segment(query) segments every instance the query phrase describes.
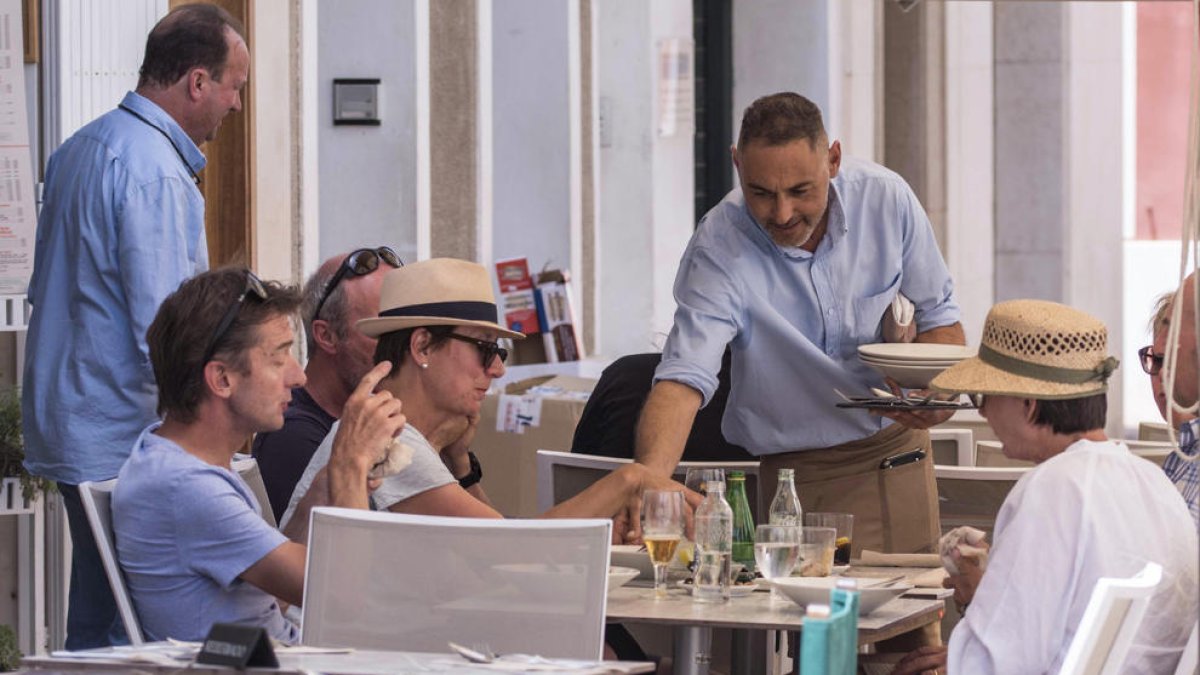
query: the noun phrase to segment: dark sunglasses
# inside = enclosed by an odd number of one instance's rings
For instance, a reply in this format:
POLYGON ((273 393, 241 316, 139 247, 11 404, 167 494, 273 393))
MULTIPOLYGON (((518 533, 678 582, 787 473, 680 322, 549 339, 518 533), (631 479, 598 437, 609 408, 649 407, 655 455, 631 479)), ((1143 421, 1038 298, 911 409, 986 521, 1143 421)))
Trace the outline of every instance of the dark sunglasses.
POLYGON ((316 320, 320 315, 321 309, 337 286, 347 275, 354 277, 367 275, 373 272, 378 268, 380 260, 394 268, 402 267, 404 263, 390 247, 382 246, 374 249, 365 248, 356 250, 350 253, 334 275, 326 285, 312 318, 316 320))
POLYGON ((1152 346, 1147 346, 1138 350, 1137 352, 1141 366, 1146 373, 1152 376, 1157 375, 1161 372, 1164 362, 1165 354, 1154 354, 1152 350, 1152 346))
POLYGON ((212 358, 220 342, 227 334, 248 296, 253 296, 260 302, 264 302, 269 298, 264 283, 251 271, 246 269, 246 284, 244 289, 230 305, 224 314, 213 335, 207 347, 201 364, 205 366, 212 358))
POLYGON ((497 342, 488 341, 469 337, 455 333, 448 333, 447 337, 475 345, 481 355, 483 367, 486 370, 490 367, 493 361, 494 357, 499 356, 501 363, 506 362, 508 355, 508 350, 499 346, 497 342))

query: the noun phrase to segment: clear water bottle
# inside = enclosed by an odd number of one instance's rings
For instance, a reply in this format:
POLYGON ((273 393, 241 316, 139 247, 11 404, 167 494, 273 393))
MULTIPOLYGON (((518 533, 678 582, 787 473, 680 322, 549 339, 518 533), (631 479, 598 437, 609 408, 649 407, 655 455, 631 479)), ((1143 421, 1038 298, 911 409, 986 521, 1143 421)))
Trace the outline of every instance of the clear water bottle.
POLYGON ((731 560, 733 537, 733 513, 724 496, 725 486, 723 482, 709 481, 706 486, 706 497, 694 514, 695 554, 695 571, 693 581, 693 596, 696 602, 722 602, 728 599, 731 580, 731 560))
POLYGON ((776 493, 770 506, 769 515, 769 524, 785 526, 803 526, 802 508, 796 490, 794 480, 794 469, 784 468, 778 470, 778 484, 776 493))

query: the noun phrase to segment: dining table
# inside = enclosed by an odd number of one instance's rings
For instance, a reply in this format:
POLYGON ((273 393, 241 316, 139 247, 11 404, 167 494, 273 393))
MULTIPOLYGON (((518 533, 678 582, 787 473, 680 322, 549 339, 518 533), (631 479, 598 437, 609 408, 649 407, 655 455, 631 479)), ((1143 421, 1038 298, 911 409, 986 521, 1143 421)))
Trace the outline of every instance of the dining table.
MULTIPOLYGON (((666 599, 656 599, 653 588, 636 582, 610 591, 607 601, 606 620, 611 623, 645 624, 667 626, 672 630, 673 672, 678 675, 705 675, 708 671, 712 628, 735 629, 734 672, 762 672, 763 666, 755 658, 754 650, 744 646, 747 636, 764 635, 769 631, 803 632, 804 608, 787 599, 773 599, 769 592, 757 591, 719 603, 699 603, 693 601, 688 591, 674 586, 666 599), (737 635, 743 639, 743 645, 739 648, 737 635)), ((911 591, 890 601, 858 620, 858 642, 861 647, 892 638, 940 621, 952 591, 942 588, 914 587, 911 591)), ((910 581, 927 575, 932 571, 927 568, 878 567, 859 565, 850 567, 842 575, 862 579, 880 579, 901 576, 910 581)))

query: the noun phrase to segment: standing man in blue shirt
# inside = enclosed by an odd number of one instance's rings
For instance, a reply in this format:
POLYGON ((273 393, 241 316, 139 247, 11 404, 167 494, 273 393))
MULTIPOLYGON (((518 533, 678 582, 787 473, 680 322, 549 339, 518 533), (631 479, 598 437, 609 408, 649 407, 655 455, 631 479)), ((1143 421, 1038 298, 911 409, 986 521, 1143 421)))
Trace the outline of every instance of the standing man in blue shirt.
POLYGON ((99 647, 124 638, 120 622, 78 495, 79 482, 115 478, 141 431, 155 419, 156 393, 145 334, 162 300, 184 280, 208 268, 203 198, 198 186, 205 159, 198 146, 214 137, 225 115, 241 109, 240 93, 247 81, 250 59, 240 22, 214 5, 184 5, 164 17, 150 32, 136 91, 127 94, 117 108, 81 128, 49 158, 28 299, 34 305, 28 333, 23 398, 23 424, 28 472, 57 481, 66 505, 73 546, 66 647, 71 650, 99 647))
POLYGON ((900 293, 914 303, 918 342, 966 343, 947 268, 938 250, 928 218, 908 185, 895 173, 871 163, 842 158, 840 144, 828 140, 817 105, 795 93, 781 93, 758 99, 746 110, 733 156, 741 184, 703 218, 684 254, 675 283, 676 317, 638 427, 637 458, 667 482, 677 462, 697 410, 711 400, 726 344, 732 350, 732 387, 721 426, 727 439, 762 458, 762 496, 772 498, 778 468, 794 468, 804 510, 854 513, 853 548, 909 552, 931 550, 940 535, 931 457, 883 470, 883 459, 929 446, 926 428, 950 415, 894 414, 898 424, 860 410, 838 409, 836 390, 856 395, 884 385, 883 377, 857 359, 857 346, 881 341, 881 318, 900 293))

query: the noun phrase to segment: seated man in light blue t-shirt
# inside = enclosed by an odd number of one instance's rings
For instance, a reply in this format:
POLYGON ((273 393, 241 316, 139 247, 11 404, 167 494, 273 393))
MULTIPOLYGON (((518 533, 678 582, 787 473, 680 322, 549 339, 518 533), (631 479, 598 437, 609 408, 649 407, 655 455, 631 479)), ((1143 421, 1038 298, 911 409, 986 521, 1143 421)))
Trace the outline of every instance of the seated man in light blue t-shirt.
MULTIPOLYGON (((305 569, 305 546, 289 541, 262 519, 259 505, 245 482, 230 468, 231 459, 255 432, 280 429, 293 388, 304 385, 304 374, 292 353, 294 316, 300 300, 296 289, 261 282, 248 270, 224 269, 200 275, 186 282, 163 303, 146 337, 159 394, 159 412, 165 419, 144 430, 119 474, 111 505, 118 556, 146 639, 202 640, 215 622, 260 625, 274 638, 291 643, 298 638, 296 627, 283 617, 276 599, 301 604, 305 569)), ((405 423, 398 401, 389 394, 371 395, 376 384, 391 368, 383 363, 365 376, 347 403, 332 453, 329 488, 332 504, 366 509, 368 496, 367 475, 405 423)))

